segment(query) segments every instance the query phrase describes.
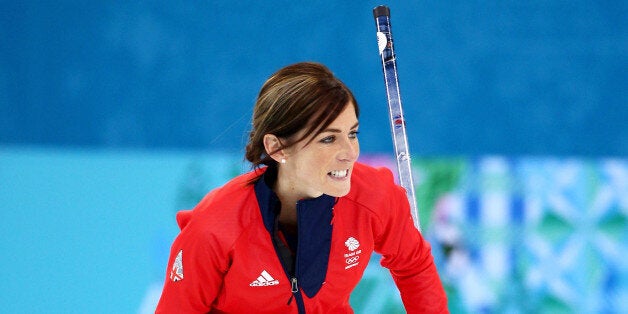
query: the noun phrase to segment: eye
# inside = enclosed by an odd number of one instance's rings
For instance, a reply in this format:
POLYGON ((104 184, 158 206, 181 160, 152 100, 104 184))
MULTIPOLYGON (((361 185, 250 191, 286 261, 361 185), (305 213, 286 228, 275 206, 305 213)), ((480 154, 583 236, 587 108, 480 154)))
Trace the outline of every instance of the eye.
POLYGON ((354 139, 356 139, 358 136, 359 132, 357 130, 355 131, 351 131, 349 134, 349 138, 354 139))
POLYGON ((329 144, 334 142, 336 138, 332 135, 333 136, 328 136, 323 138, 320 140, 319 141, 320 143, 329 144))

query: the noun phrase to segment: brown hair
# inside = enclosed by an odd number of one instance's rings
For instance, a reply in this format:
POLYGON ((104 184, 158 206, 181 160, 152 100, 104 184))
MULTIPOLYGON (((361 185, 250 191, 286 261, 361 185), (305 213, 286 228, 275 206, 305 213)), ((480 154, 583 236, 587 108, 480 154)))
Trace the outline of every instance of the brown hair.
POLYGON ((255 169, 263 165, 276 168, 276 161, 271 158, 265 149, 263 139, 265 134, 272 134, 284 140, 281 149, 287 148, 303 140, 311 134, 317 135, 334 121, 350 102, 355 106, 356 117, 360 115, 358 105, 352 93, 328 68, 321 64, 312 62, 301 62, 284 67, 275 73, 265 82, 260 91, 253 111, 252 124, 245 156, 247 160, 251 162, 255 169), (291 138, 302 129, 306 130, 303 136, 297 139, 291 138))

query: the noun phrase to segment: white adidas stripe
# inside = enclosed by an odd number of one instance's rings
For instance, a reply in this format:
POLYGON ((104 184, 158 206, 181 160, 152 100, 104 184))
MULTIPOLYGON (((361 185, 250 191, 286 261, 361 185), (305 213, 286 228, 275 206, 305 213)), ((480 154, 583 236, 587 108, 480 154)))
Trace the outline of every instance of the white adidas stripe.
POLYGON ((261 274, 257 279, 250 283, 250 286, 254 287, 278 285, 279 281, 274 279, 266 270, 263 270, 261 274))
POLYGON ((271 281, 276 280, 265 270, 263 270, 261 274, 261 276, 263 276, 267 281, 271 281))

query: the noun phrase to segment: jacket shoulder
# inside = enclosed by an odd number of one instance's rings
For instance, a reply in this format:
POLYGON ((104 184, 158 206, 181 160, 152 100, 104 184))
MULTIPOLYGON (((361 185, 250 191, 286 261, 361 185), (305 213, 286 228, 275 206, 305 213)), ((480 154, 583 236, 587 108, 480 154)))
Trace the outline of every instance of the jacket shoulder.
POLYGON ((374 207, 369 205, 380 204, 390 198, 400 187, 395 184, 394 177, 390 169, 383 167, 374 167, 360 163, 355 163, 351 180, 351 189, 349 193, 346 197, 367 207, 374 207))
POLYGON ((385 167, 375 167, 361 163, 354 163, 354 171, 352 177, 352 191, 354 184, 357 189, 383 189, 395 187, 394 177, 391 170, 385 167))

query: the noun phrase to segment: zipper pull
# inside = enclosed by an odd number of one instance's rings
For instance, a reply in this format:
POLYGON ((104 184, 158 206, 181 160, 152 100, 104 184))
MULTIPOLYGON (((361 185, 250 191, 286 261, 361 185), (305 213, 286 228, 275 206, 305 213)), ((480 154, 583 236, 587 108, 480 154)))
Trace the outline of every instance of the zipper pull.
POLYGON ((294 294, 298 292, 298 286, 297 279, 296 277, 292 277, 290 281, 291 281, 291 290, 292 294, 289 300, 288 301, 287 305, 290 305, 295 296, 294 294))
POLYGON ((291 278, 291 288, 292 286, 291 292, 294 293, 298 292, 299 291, 298 288, 297 278, 296 277, 292 277, 294 278, 291 278))

